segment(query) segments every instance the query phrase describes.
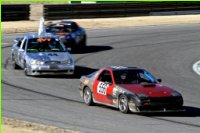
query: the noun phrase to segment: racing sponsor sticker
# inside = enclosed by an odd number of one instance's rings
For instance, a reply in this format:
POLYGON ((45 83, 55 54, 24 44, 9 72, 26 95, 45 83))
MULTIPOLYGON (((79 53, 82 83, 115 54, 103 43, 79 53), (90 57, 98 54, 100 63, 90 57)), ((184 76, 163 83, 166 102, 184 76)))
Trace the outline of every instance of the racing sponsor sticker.
POLYGON ((46 42, 44 41, 50 42, 51 40, 51 38, 39 38, 38 37, 37 42, 46 42))
POLYGON ((106 95, 107 93, 107 89, 109 86, 110 85, 103 82, 99 82, 98 86, 97 87, 97 93, 99 94, 106 95))

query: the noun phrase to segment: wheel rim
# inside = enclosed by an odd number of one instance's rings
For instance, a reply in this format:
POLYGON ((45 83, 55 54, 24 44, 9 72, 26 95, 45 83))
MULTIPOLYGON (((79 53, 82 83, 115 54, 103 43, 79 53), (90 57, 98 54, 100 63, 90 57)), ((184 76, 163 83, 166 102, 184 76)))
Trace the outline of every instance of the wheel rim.
POLYGON ((87 88, 84 92, 84 99, 85 103, 89 103, 91 99, 91 94, 89 90, 87 88))
POLYGON ((119 102, 119 109, 123 112, 127 110, 127 99, 124 97, 122 97, 119 102))

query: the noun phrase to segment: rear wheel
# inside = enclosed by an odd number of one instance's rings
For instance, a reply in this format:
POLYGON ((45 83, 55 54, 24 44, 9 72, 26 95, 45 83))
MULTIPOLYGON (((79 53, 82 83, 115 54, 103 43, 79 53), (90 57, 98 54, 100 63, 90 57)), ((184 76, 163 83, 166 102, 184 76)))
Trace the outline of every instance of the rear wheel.
POLYGON ((119 108, 120 112, 124 113, 128 113, 129 109, 128 103, 128 99, 125 95, 121 95, 119 98, 119 108))
POLYGON ((83 97, 85 104, 87 104, 89 106, 93 105, 92 93, 89 87, 86 87, 83 92, 83 97))

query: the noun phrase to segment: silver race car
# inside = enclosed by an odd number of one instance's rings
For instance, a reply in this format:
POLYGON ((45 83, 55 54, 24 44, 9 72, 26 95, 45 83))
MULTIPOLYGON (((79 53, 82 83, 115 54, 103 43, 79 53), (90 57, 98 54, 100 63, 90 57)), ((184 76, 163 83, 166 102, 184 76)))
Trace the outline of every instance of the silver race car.
POLYGON ((14 69, 20 68, 24 69, 25 75, 37 75, 55 73, 66 74, 70 75, 74 73, 74 60, 70 53, 68 51, 66 47, 60 41, 57 37, 51 34, 47 34, 45 33, 41 35, 36 34, 32 33, 33 34, 28 34, 24 36, 21 38, 17 38, 15 41, 14 45, 12 46, 12 50, 11 54, 12 62, 14 69))

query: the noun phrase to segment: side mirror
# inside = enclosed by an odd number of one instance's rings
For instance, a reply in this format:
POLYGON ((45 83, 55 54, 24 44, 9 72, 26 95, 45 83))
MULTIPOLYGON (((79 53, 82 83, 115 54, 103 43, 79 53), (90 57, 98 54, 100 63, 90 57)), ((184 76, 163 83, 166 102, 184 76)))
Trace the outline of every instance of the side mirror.
POLYGON ((162 79, 157 79, 157 80, 160 84, 162 81, 162 79))

